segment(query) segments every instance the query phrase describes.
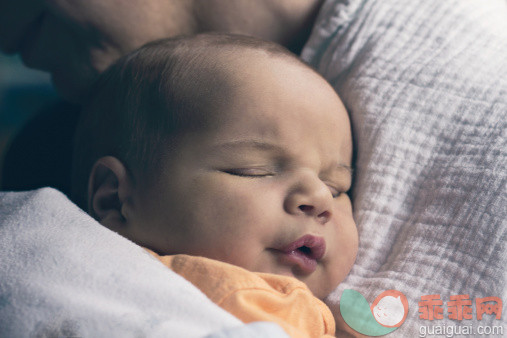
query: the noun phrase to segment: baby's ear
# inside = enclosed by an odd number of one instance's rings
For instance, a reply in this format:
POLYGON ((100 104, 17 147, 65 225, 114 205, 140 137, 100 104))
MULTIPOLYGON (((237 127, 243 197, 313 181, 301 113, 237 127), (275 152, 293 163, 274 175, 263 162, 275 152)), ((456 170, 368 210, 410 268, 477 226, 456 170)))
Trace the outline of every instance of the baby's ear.
POLYGON ((96 161, 92 169, 89 177, 88 192, 88 210, 91 216, 98 220, 101 224, 114 231, 121 233, 123 229, 127 224, 127 220, 124 214, 124 204, 129 202, 132 192, 132 181, 128 171, 122 162, 116 158, 111 156, 105 156, 96 161))

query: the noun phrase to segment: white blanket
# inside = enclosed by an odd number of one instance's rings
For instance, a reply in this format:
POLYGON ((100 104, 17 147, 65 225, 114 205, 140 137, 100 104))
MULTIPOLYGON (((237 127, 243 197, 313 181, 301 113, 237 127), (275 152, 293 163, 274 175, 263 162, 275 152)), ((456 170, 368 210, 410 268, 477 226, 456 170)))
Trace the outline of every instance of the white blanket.
POLYGON ((45 188, 33 192, 13 193, 0 193, 0 337, 205 337, 288 337, 281 328, 272 323, 258 323, 246 325, 214 304, 194 286, 167 268, 140 247, 100 225, 56 190, 45 188))
POLYGON ((362 293, 370 303, 384 290, 396 289, 408 296, 409 312, 407 320, 393 336, 416 337, 421 326, 466 325, 504 325, 504 335, 507 312, 500 321, 489 315, 477 322, 475 306, 472 306, 474 320, 450 321, 447 304, 452 295, 469 294, 472 301, 478 297, 497 296, 507 303, 506 273, 507 261, 507 196, 506 192, 507 164, 506 128, 507 124, 507 2, 503 0, 327 0, 323 7, 311 37, 303 52, 303 57, 329 80, 343 100, 351 115, 357 153, 357 175, 354 182, 353 203, 359 231, 360 245, 357 261, 350 275, 326 301, 336 310, 343 289, 354 289, 362 293), (439 294, 443 302, 444 319, 432 321, 420 319, 418 303, 423 295, 439 294))

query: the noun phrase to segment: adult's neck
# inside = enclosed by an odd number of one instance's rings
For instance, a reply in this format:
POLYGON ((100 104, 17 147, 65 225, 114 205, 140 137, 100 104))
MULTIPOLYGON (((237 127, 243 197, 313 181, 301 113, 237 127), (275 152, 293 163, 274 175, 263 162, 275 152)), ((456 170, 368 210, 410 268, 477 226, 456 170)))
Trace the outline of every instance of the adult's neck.
POLYGON ((268 40, 280 43, 295 53, 299 54, 309 36, 319 10, 324 0, 233 0, 193 0, 191 5, 187 9, 192 12, 193 21, 192 28, 193 33, 213 31, 218 31, 256 36, 268 40))

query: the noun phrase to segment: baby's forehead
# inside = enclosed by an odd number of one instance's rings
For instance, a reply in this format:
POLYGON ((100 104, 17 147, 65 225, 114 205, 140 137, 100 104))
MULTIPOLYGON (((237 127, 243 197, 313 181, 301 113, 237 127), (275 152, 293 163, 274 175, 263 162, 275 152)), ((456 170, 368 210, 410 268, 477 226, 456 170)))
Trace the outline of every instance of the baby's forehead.
MULTIPOLYGON (((231 117, 244 119, 247 124, 262 118, 267 121, 260 111, 272 111, 277 113, 269 120, 286 124, 287 120, 296 120, 291 116, 295 104, 310 106, 309 110, 317 105, 308 96, 313 96, 322 101, 331 102, 340 101, 335 92, 319 74, 288 52, 261 47, 261 48, 239 45, 229 45, 225 46, 212 46, 189 61, 185 61, 186 57, 192 57, 192 49, 187 49, 182 62, 182 67, 175 71, 183 74, 177 82, 173 76, 168 78, 170 83, 167 91, 171 97, 177 97, 179 102, 184 105, 184 120, 190 122, 188 126, 198 126, 201 131, 225 127, 225 123, 231 123, 231 117), (298 86, 303 89, 297 91, 298 86), (272 109, 273 106, 280 109, 272 109)), ((310 115, 328 120, 329 116, 313 113, 310 115)), ((186 131, 186 123, 182 130, 186 131)))
POLYGON ((301 62, 285 55, 272 54, 256 50, 236 50, 221 57, 209 73, 203 76, 207 77, 206 82, 212 84, 217 84, 217 79, 222 78, 222 83, 213 88, 203 88, 202 94, 206 96, 209 104, 201 106, 207 113, 216 126, 220 126, 224 123, 230 123, 231 119, 241 119, 245 122, 286 124, 290 122, 303 121, 305 124, 307 119, 317 119, 331 122, 336 120, 336 116, 346 112, 338 96, 332 87, 319 75, 310 68, 301 62))
POLYGON ((250 88, 254 85, 269 85, 272 80, 257 75, 269 66, 272 78, 281 77, 287 77, 287 72, 283 72, 288 68, 298 68, 309 74, 313 71, 296 59, 284 54, 274 53, 259 49, 240 47, 232 48, 211 48, 208 53, 195 58, 193 62, 184 65, 183 71, 187 73, 179 77, 181 81, 176 86, 172 86, 169 91, 177 93, 182 101, 188 103, 204 103, 198 105, 201 109, 210 110, 215 110, 223 107, 232 104, 232 97, 239 96, 248 96, 252 94, 250 88))
POLYGON ((283 51, 241 46, 227 46, 225 49, 219 46, 215 46, 208 51, 210 52, 203 55, 204 60, 204 64, 209 65, 208 71, 217 75, 221 73, 229 75, 235 75, 243 79, 253 73, 260 70, 269 65, 276 66, 275 71, 290 67, 297 68, 305 72, 308 72, 308 76, 313 73, 314 76, 322 77, 296 56, 287 51, 283 51))

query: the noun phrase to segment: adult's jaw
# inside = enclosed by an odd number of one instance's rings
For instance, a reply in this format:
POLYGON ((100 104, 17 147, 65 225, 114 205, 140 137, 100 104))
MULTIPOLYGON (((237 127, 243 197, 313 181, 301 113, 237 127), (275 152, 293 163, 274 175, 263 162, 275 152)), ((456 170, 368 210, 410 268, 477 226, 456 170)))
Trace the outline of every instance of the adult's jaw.
POLYGON ((30 67, 50 72, 60 94, 71 101, 77 102, 85 99, 87 91, 97 76, 119 57, 149 41, 184 34, 217 31, 254 35, 283 44, 297 52, 311 28, 323 0, 261 0, 253 2, 249 0, 236 0, 233 7, 229 0, 208 0, 204 1, 192 0, 133 0, 129 1, 113 0, 0 0, 0 49, 7 53, 17 53, 22 50, 24 62, 30 67))

